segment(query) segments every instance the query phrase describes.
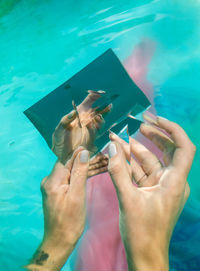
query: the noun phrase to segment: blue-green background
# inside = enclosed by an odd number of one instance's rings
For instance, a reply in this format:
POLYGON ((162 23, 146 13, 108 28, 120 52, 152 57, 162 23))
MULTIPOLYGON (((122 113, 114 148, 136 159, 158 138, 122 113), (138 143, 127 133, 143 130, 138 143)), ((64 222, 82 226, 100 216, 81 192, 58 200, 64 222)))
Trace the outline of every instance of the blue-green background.
MULTIPOLYGON (((50 170, 54 162, 55 158, 40 135, 22 112, 71 76, 107 49, 111 47, 122 61, 131 54, 135 46, 144 39, 153 40, 156 44, 156 52, 149 67, 148 78, 154 88, 154 103, 158 113, 179 123, 186 131, 197 147, 197 152, 192 170, 189 177, 189 181, 191 188, 191 196, 176 228, 171 246, 170 253, 171 270, 200 270, 200 184, 199 171, 200 89, 200 0, 134 0, 130 1, 104 0, 78 0, 74 1, 70 0, 17 0, 0 0, 0 271, 23 270, 19 267, 26 263, 36 247, 42 236, 43 222, 39 184, 41 180, 50 170)), ((64 270, 74 270, 68 267, 64 270)))

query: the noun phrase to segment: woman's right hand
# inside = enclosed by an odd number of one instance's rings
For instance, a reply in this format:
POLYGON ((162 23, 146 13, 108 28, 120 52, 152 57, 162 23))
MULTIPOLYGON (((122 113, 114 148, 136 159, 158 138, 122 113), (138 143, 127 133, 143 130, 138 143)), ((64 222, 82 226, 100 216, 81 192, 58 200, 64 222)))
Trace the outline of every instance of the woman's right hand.
POLYGON ((112 141, 109 147, 109 172, 116 190, 119 202, 120 216, 120 231, 125 247, 129 270, 148 270, 160 271, 169 270, 168 259, 168 252, 169 244, 174 227, 189 195, 190 191, 187 179, 196 149, 182 128, 177 124, 161 117, 157 117, 156 122, 148 118, 148 124, 142 124, 140 128, 141 133, 155 144, 163 153, 164 164, 152 153, 144 146, 134 139, 130 138, 130 150, 137 160, 132 159, 130 166, 126 160, 130 158, 129 145, 113 133, 110 137, 112 141), (163 133, 162 129, 169 134, 163 133))

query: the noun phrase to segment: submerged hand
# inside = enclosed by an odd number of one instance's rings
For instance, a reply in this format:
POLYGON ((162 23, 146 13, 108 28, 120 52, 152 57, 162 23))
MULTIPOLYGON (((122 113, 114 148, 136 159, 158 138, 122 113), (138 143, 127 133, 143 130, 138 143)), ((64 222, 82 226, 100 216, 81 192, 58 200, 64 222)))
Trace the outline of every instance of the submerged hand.
POLYGON ((126 161, 129 156, 129 150, 127 144, 115 135, 111 135, 112 142, 109 149, 110 160, 109 163, 109 171, 118 196, 120 213, 120 231, 125 247, 129 270, 163 270, 168 270, 168 252, 169 244, 174 227, 189 195, 190 191, 187 181, 187 177, 191 167, 196 148, 192 143, 182 128, 177 124, 160 117, 158 117, 156 123, 149 119, 150 124, 142 124, 140 128, 141 133, 153 142, 163 153, 164 166, 154 154, 136 140, 130 138, 130 144, 131 152, 136 157, 137 161, 133 159, 130 166, 126 161), (169 136, 164 133, 158 127, 167 132, 169 136))
POLYGON ((56 163, 50 175, 43 180, 41 184, 41 188, 43 199, 44 223, 44 235, 42 243, 36 252, 30 265, 26 267, 29 270, 60 270, 73 250, 84 229, 86 214, 86 181, 88 173, 89 163, 89 152, 80 147, 73 155, 71 160, 69 160, 65 166, 59 162, 56 163))

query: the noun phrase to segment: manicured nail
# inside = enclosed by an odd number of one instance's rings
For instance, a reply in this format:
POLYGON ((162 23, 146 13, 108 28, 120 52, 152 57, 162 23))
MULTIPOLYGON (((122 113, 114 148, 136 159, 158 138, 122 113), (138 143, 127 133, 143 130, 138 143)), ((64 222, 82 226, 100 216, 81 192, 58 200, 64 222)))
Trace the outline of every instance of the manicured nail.
POLYGON ((111 110, 113 106, 112 102, 111 105, 110 103, 108 107, 109 109, 110 110, 111 110))
POLYGON ((164 120, 168 120, 166 118, 159 116, 157 116, 157 121, 159 121, 159 119, 164 120))
POLYGON ((114 139, 112 140, 117 139, 117 135, 113 132, 110 130, 109 131, 109 136, 111 140, 114 139))
POLYGON ((103 90, 102 90, 100 90, 96 91, 100 94, 103 94, 107 92, 103 90))
POLYGON ((145 112, 143 115, 143 116, 146 121, 152 123, 150 124, 154 124, 157 125, 158 123, 157 117, 151 113, 149 112, 145 112))
POLYGON ((89 152, 87 150, 83 150, 82 152, 81 150, 80 158, 80 162, 83 163, 87 163, 89 159, 89 152))
POLYGON ((109 157, 111 158, 117 154, 117 149, 115 143, 111 142, 109 146, 109 157))

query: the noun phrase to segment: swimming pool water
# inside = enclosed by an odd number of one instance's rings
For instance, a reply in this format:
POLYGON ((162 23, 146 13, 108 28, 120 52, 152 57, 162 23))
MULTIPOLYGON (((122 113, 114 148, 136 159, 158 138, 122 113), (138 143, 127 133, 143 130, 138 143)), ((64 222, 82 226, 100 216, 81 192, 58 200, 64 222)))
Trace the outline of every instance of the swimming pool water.
MULTIPOLYGON (((154 0, 116 1, 112 0, 94 1, 19 0, 0 1, 0 267, 0 271, 22 270, 21 266, 30 258, 42 237, 43 221, 40 190, 39 185, 42 178, 47 175, 56 159, 43 139, 22 112, 55 88, 107 49, 112 48, 122 62, 128 63, 127 68, 130 74, 139 74, 143 72, 147 75, 146 81, 137 81, 138 85, 143 87, 155 107, 157 113, 179 123, 186 131, 197 147, 197 153, 189 178, 191 189, 191 196, 177 226, 172 240, 170 252, 171 270, 200 270, 200 195, 199 168, 200 94, 200 38, 199 34, 200 20, 200 2, 196 0, 161 0, 154 0), (130 66, 129 57, 138 46, 147 54, 142 57, 147 59, 152 54, 148 66, 143 67, 140 63, 130 66), (149 85, 152 85, 153 93, 149 94, 149 85)), ((63 270, 73 270, 74 263, 76 256, 72 258, 63 270)))

